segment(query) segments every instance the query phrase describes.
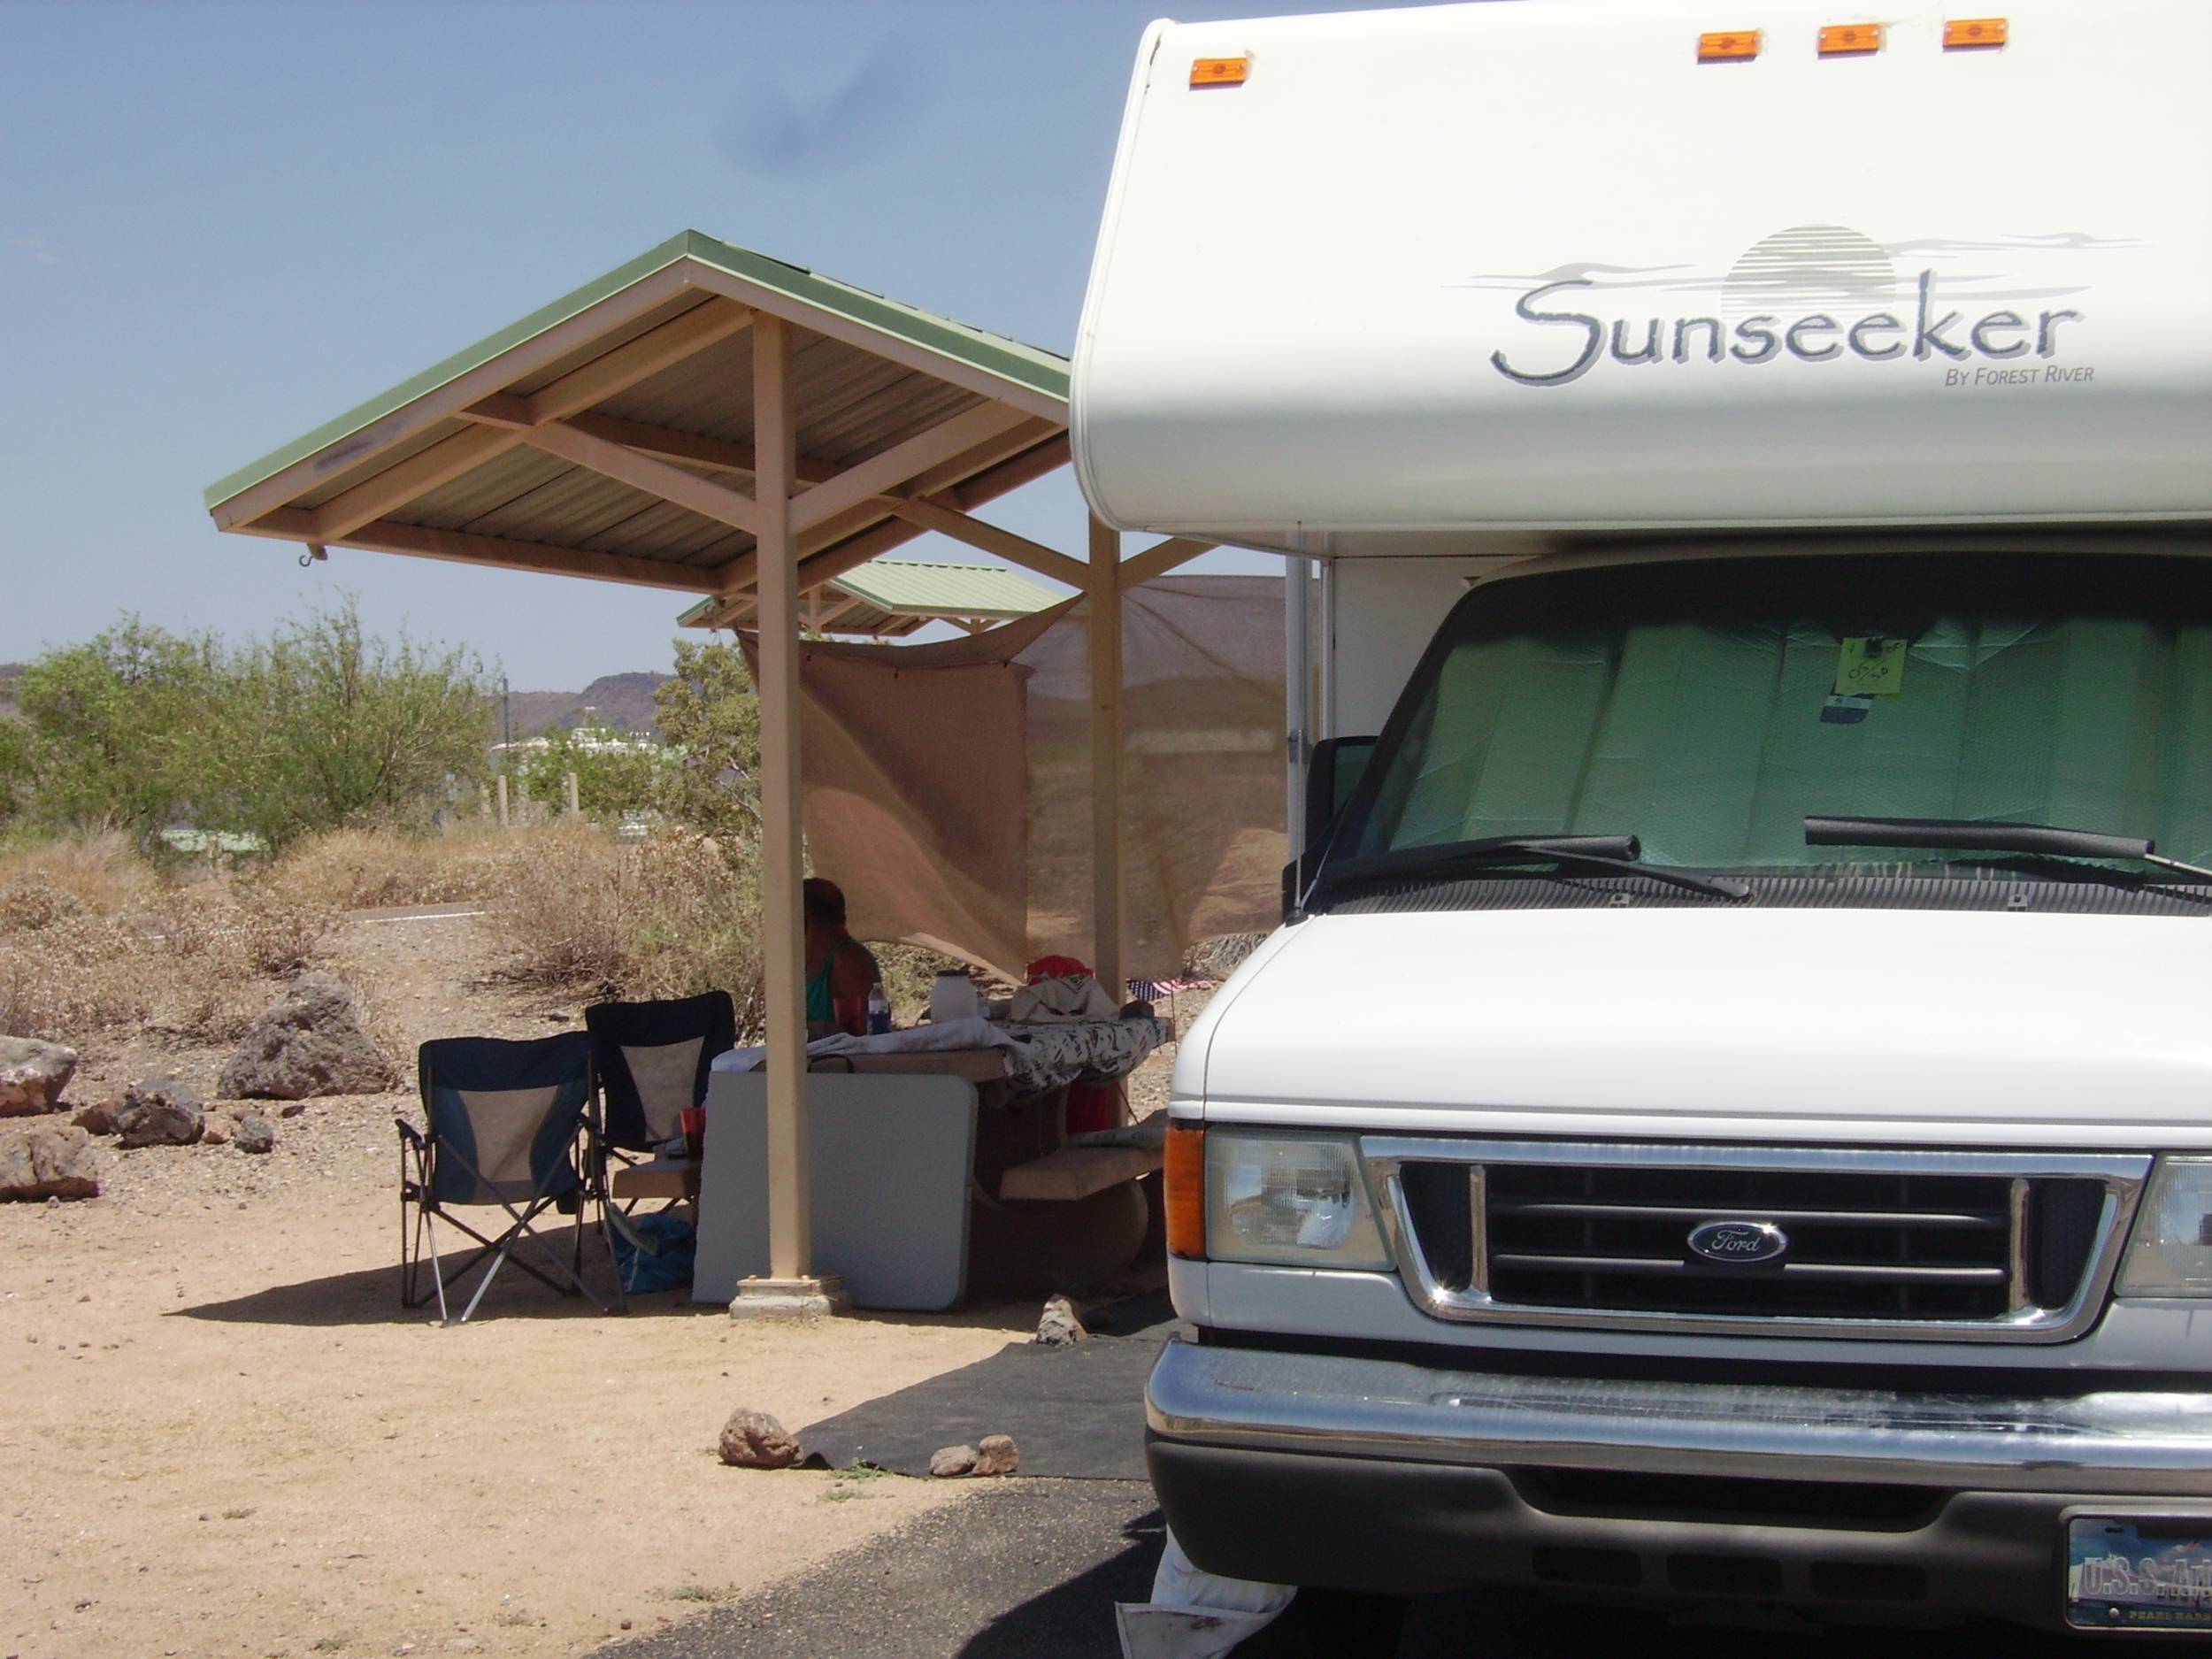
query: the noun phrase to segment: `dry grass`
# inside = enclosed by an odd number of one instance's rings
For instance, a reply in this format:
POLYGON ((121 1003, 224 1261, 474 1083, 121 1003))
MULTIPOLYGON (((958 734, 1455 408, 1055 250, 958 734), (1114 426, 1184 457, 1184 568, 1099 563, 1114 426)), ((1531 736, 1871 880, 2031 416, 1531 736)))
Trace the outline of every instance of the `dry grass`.
POLYGON ((81 1044, 104 1032, 127 1025, 154 1028, 191 1041, 219 1042, 235 1039, 269 1000, 269 983, 306 966, 336 918, 250 879, 165 882, 119 841, 103 836, 82 843, 50 843, 14 853, 0 863, 0 1032, 81 1044))
MULTIPOLYGON (((345 910, 404 904, 481 902, 516 981, 548 987, 642 999, 729 990, 743 1033, 757 1033, 762 1013, 757 849, 671 831, 638 842, 618 841, 588 823, 560 821, 505 832, 472 825, 425 836, 383 829, 344 830, 307 839, 263 872, 166 882, 117 838, 43 844, 0 856, 0 1032, 78 1042, 115 1027, 137 1025, 192 1041, 233 1041, 271 998, 273 984, 308 964, 345 910)), ((911 947, 879 949, 893 1002, 907 1018, 926 1002, 932 975, 945 961, 911 947)))
POLYGON ((680 996, 716 988, 729 990, 737 1005, 741 1032, 758 1029, 761 1004, 757 860, 750 844, 725 844, 691 833, 670 831, 641 842, 617 842, 588 825, 556 825, 515 837, 518 855, 503 864, 488 899, 495 929, 511 951, 511 973, 526 983, 582 988, 631 998, 680 996))
POLYGON ((0 894, 29 883, 42 885, 70 894, 99 914, 114 917, 150 898, 162 885, 159 876, 139 855, 127 837, 111 831, 90 836, 42 840, 0 849, 0 894))
POLYGON ((346 828, 307 838, 288 849, 265 876, 270 889, 295 904, 335 911, 408 905, 465 902, 486 898, 500 883, 500 874, 542 830, 503 832, 482 820, 471 820, 439 832, 421 835, 385 828, 346 828))

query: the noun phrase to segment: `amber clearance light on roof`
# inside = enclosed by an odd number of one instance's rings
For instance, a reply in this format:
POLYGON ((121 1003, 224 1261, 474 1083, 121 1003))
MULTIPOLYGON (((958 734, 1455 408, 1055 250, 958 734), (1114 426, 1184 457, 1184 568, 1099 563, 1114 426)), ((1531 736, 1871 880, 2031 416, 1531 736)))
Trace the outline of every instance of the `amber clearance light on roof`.
POLYGON ((1193 88, 1241 86, 1245 81, 1250 66, 1248 56, 1219 58, 1202 58, 1194 60, 1191 69, 1189 85, 1193 88))
POLYGON ((1702 33, 1698 37, 1698 58, 1699 62, 1740 61, 1755 58, 1760 50, 1761 34, 1757 29, 1702 33))
POLYGON ((2008 20, 2001 17, 1946 20, 1942 44, 1946 50, 1956 50, 2000 47, 2005 44, 2008 35, 2008 20))
POLYGON ((1818 37, 1818 52, 1823 57, 1866 54, 1879 51, 1883 42, 1883 26, 1878 23, 1848 24, 1822 27, 1818 37))

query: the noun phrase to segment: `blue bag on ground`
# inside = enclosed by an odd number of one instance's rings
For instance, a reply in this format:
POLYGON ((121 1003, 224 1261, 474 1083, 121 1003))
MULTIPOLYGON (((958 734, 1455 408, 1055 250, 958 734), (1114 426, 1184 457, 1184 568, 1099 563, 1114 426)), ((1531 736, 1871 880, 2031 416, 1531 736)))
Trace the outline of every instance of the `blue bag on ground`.
POLYGON ((695 1255, 695 1234, 689 1222, 663 1211, 639 1217, 610 1216, 613 1227, 612 1248, 623 1290, 630 1294, 686 1288, 692 1284, 695 1255))

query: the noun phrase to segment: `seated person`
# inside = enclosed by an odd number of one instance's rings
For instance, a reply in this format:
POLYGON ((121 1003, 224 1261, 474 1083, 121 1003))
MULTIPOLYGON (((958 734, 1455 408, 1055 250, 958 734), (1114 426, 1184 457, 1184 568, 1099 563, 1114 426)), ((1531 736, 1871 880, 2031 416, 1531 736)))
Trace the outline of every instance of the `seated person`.
POLYGON ((806 1017, 809 1040, 835 1033, 839 1029, 835 1016, 835 1002, 850 997, 864 1002, 872 987, 881 982, 880 972, 872 954, 847 931, 846 897, 834 883, 823 878, 808 878, 803 885, 806 982, 806 1017))

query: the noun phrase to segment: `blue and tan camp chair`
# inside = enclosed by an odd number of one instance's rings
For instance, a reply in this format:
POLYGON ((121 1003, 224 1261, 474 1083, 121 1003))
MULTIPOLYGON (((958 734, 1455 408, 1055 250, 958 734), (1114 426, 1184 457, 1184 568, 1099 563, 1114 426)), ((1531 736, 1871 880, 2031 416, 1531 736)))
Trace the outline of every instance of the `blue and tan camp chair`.
POLYGON ((596 1192, 605 1195, 608 1156, 626 1162, 648 1156, 681 1133, 680 1113, 704 1102, 713 1057, 735 1047, 735 1009, 728 993, 717 991, 688 998, 628 1002, 608 1001, 586 1009, 585 1023, 592 1040, 603 1106, 593 1174, 596 1192))
POLYGON ((570 1033, 531 1041, 458 1038, 426 1041, 419 1052, 419 1090, 427 1128, 420 1130, 401 1118, 403 1305, 412 1308, 428 1299, 420 1282, 426 1266, 443 1322, 455 1323, 447 1302, 449 1280, 456 1289, 480 1267, 480 1277, 458 1323, 470 1318, 498 1271, 508 1261, 556 1291, 584 1294, 606 1312, 608 1305, 591 1295, 581 1277, 586 1187, 576 1159, 595 1093, 591 1039, 586 1033, 570 1033), (457 1271, 447 1272, 441 1259, 435 1224, 442 1219, 480 1246, 457 1271), (571 1239, 565 1258, 534 1225, 557 1206, 570 1211, 571 1239), (488 1236, 453 1212, 457 1207, 497 1207, 505 1225, 488 1236), (540 1249, 543 1265, 535 1264, 517 1248, 526 1237, 540 1249))

